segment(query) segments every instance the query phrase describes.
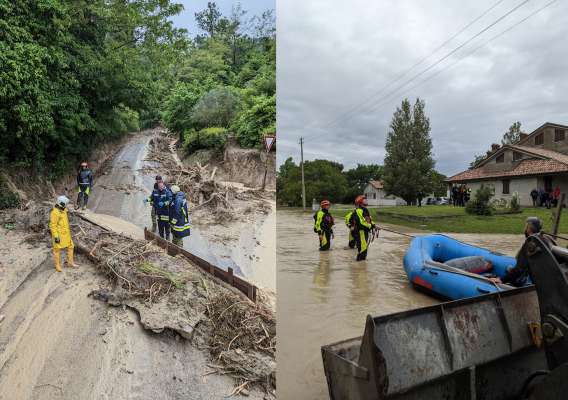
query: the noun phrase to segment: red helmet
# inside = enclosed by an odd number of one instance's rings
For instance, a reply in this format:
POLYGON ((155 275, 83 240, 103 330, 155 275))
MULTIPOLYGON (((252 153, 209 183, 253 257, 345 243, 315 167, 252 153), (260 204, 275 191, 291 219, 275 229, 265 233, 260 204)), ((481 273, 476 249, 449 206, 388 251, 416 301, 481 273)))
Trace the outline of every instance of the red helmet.
POLYGON ((327 200, 322 200, 320 204, 321 207, 328 206, 330 206, 331 203, 327 200))
POLYGON ((361 205, 365 205, 367 200, 365 196, 364 195, 360 195, 355 198, 355 205, 359 206, 361 205))

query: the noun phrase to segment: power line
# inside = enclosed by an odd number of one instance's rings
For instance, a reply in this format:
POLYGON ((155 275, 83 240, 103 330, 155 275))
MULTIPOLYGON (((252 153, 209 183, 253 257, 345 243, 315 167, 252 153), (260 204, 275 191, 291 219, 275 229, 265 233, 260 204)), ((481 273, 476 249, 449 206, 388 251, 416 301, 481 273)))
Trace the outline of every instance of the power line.
MULTIPOLYGON (((524 0, 478 32, 461 44, 453 49, 421 71, 413 76, 402 84, 398 86, 387 94, 386 97, 389 97, 415 80, 454 54, 465 46, 500 22, 508 16, 530 1, 531 0, 524 0)), ((343 122, 350 119, 356 114, 351 115, 341 116, 335 118, 343 122)), ((322 136, 323 134, 308 139, 313 140, 322 136)), ((337 124, 335 123, 325 127, 331 127, 337 124)), ((356 111, 362 111, 360 109, 356 111)))
MULTIPOLYGON (((552 0, 517 22, 476 47, 462 57, 457 59, 457 60, 432 74, 425 79, 412 86, 403 92, 401 93, 407 93, 429 81, 439 75, 443 72, 453 67, 479 50, 494 40, 502 36, 523 23, 532 17, 550 6, 559 0, 552 0)), ((393 98, 392 96, 382 100, 381 102, 373 106, 367 111, 377 111, 383 105, 389 102, 393 98)))
MULTIPOLYGON (((399 75, 393 80, 383 86, 376 92, 371 95, 357 105, 351 107, 343 113, 348 114, 357 110, 357 107, 371 100, 381 94, 389 87, 400 80, 410 72, 420 65, 429 58, 443 48, 454 39, 478 21, 503 2, 505 0, 500 0, 487 9, 481 14, 462 28, 457 32, 437 47, 426 56, 422 58, 409 68, 399 75)), ((335 116, 330 122, 326 123, 324 127, 331 123, 330 127, 339 118, 335 116)))

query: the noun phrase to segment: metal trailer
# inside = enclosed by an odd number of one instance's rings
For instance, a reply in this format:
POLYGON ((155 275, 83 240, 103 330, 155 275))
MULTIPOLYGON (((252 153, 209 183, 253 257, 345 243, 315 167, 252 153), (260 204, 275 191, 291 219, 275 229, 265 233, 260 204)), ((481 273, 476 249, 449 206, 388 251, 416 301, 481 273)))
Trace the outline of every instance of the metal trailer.
POLYGON ((322 347, 322 356, 331 400, 372 400, 395 399, 399 400, 436 399, 458 400, 553 399, 568 399, 568 285, 566 264, 561 263, 568 259, 568 252, 564 249, 548 245, 538 237, 530 236, 521 250, 522 257, 520 261, 528 263, 535 286, 494 293, 378 317, 367 317, 363 336, 322 347))

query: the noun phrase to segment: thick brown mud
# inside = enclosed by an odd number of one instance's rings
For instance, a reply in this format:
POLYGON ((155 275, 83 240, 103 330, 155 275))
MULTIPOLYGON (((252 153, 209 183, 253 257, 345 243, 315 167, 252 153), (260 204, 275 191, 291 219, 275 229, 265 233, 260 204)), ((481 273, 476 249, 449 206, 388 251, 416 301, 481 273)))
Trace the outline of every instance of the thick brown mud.
MULTIPOLYGON (((278 383, 277 396, 281 400, 302 399, 329 399, 319 348, 323 345, 363 334, 365 318, 369 314, 376 316, 434 304, 436 300, 414 290, 408 282, 402 266, 402 259, 411 239, 397 234, 381 231, 380 237, 370 245, 367 262, 355 262, 356 251, 348 248, 347 228, 340 222, 336 227, 332 249, 327 252, 318 252, 317 236, 312 231, 313 221, 311 214, 290 210, 277 210, 277 260, 278 270, 277 281, 278 293, 277 318, 277 379, 278 383)), ((514 256, 523 241, 522 235, 483 235, 461 234, 453 236, 460 240, 514 256)), ((404 228, 390 226, 395 230, 411 233, 404 228)))

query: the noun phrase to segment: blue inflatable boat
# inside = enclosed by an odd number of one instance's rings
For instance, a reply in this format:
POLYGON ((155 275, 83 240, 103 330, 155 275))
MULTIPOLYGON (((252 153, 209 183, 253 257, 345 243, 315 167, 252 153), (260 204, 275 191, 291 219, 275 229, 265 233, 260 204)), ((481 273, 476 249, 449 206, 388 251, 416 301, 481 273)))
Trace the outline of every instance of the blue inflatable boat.
POLYGON ((492 252, 488 250, 464 243, 440 234, 433 234, 414 238, 405 254, 403 263, 409 281, 418 289, 423 289, 441 298, 453 300, 476 296, 494 292, 512 289, 511 285, 497 284, 489 280, 487 276, 495 276, 503 278, 509 268, 515 267, 516 262, 515 258, 492 252), (479 268, 459 268, 458 266, 466 265, 468 260, 483 260, 483 266, 479 268))

